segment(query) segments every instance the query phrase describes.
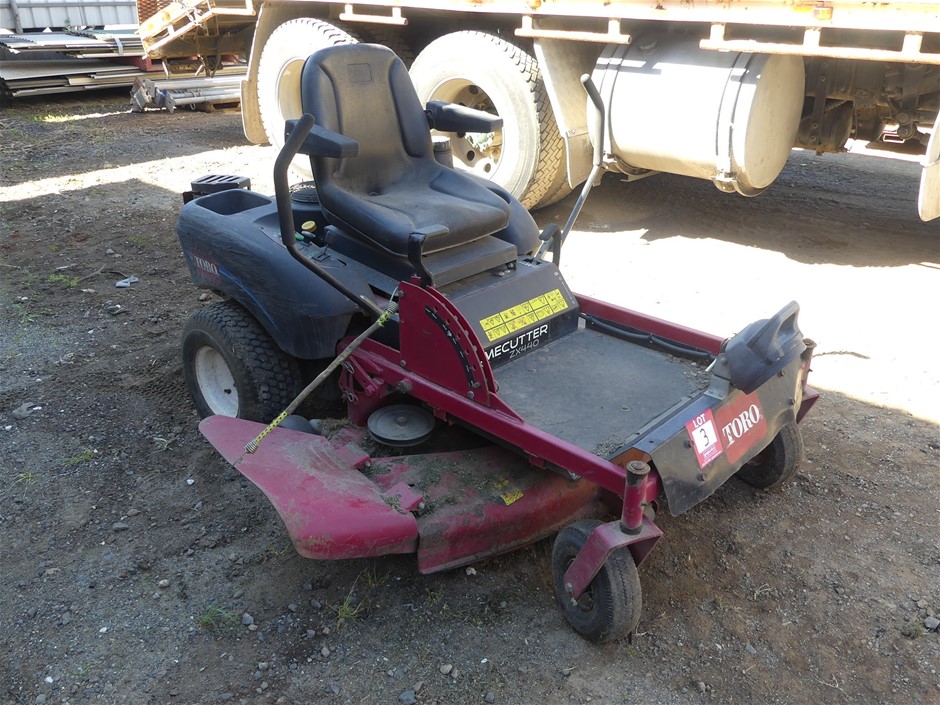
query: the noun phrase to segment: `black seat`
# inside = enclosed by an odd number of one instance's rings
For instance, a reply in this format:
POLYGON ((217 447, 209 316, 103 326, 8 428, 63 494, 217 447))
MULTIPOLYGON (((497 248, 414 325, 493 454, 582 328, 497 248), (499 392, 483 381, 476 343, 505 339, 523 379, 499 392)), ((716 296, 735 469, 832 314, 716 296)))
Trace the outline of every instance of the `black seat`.
POLYGON ((404 65, 392 51, 379 45, 349 44, 317 51, 306 60, 301 77, 302 110, 313 115, 318 125, 357 141, 360 149, 357 157, 341 158, 310 156, 320 202, 328 221, 347 232, 399 257, 407 257, 412 233, 424 234, 423 253, 427 255, 474 242, 506 228, 509 219, 510 205, 491 190, 434 160, 428 121, 404 65))

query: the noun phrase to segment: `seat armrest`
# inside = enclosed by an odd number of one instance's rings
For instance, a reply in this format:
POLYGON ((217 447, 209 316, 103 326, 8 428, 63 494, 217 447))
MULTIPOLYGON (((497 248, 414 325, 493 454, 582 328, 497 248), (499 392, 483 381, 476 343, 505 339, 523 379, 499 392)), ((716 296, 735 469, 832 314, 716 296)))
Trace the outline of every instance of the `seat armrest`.
POLYGON ((430 285, 434 279, 425 266, 423 258, 425 244, 428 238, 446 236, 450 229, 443 225, 433 225, 416 230, 410 234, 407 247, 407 254, 409 261, 420 279, 422 286, 430 285))
POLYGON ((439 101, 429 101, 425 110, 430 128, 445 132, 492 132, 502 128, 503 122, 502 118, 485 112, 456 104, 439 101))
MULTIPOLYGON (((318 125, 314 125, 310 130, 299 150, 298 153, 313 157, 344 158, 357 156, 359 152, 359 143, 353 139, 318 125)), ((300 120, 286 120, 285 125, 285 140, 289 137, 300 120)))

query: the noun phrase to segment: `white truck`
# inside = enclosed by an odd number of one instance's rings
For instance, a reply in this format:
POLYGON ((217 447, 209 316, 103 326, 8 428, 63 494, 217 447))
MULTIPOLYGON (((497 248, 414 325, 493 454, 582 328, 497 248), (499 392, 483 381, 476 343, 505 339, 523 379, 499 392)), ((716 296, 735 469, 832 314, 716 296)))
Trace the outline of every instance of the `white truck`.
POLYGON ((504 120, 501 133, 460 135, 453 142, 454 164, 498 181, 531 209, 558 201, 586 179, 591 169, 592 140, 603 140, 604 167, 628 180, 666 172, 712 180, 721 191, 755 196, 776 179, 795 145, 821 153, 842 151, 850 138, 926 149, 918 208, 924 221, 940 216, 940 4, 935 0, 868 1, 856 0, 384 0, 333 2, 328 0, 182 0, 141 25, 142 39, 153 57, 248 51, 249 71, 241 92, 244 132, 251 142, 282 144, 284 119, 300 116, 299 75, 306 56, 324 46, 360 40, 385 44, 404 58, 421 99, 453 101, 499 114, 504 120), (606 135, 590 135, 591 107, 579 78, 590 73, 607 110, 606 135))

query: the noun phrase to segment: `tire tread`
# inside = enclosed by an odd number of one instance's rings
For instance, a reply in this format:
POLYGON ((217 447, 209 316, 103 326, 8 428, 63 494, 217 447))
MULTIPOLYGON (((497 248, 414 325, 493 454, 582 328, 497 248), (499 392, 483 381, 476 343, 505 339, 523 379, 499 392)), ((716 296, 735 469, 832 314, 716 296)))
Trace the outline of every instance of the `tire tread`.
MULTIPOLYGON (((277 78, 288 57, 304 58, 318 49, 361 41, 361 35, 352 27, 337 21, 328 22, 324 20, 310 17, 302 17, 284 22, 274 30, 263 48, 258 66, 258 82, 257 89, 259 109, 263 125, 270 144, 279 147, 283 144, 284 122, 278 109, 274 107, 279 104, 277 78), (290 51, 294 47, 306 47, 306 55, 290 51)), ((291 166, 304 178, 311 178, 309 163, 305 162, 305 158, 296 158, 291 166)))
POLYGON ((805 450, 801 431, 795 420, 782 427, 769 446, 748 464, 744 465, 735 475, 744 482, 760 489, 776 490, 794 478, 801 467, 804 458, 805 450))
MULTIPOLYGON (((194 313, 184 327, 184 340, 195 331, 204 332, 223 341, 226 347, 246 372, 251 387, 239 389, 240 417, 265 422, 269 421, 280 412, 292 401, 304 384, 298 361, 280 350, 259 323, 240 305, 231 301, 221 301, 210 305, 194 313)), ((191 375, 187 374, 187 385, 191 375)), ((184 372, 188 372, 184 362, 184 372)))

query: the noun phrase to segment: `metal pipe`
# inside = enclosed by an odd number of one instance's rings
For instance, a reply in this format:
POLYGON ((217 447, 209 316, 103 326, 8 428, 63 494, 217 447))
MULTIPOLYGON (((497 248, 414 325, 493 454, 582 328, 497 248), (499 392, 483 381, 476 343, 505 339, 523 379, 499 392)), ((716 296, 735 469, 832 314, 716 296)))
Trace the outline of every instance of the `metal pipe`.
POLYGON ((633 460, 626 464, 627 475, 621 522, 623 531, 629 534, 638 534, 642 528, 643 522, 643 504, 646 498, 646 481, 650 471, 649 465, 642 461, 633 460))
POLYGON ((190 105, 195 105, 210 102, 232 102, 240 100, 240 92, 232 92, 234 93, 209 95, 203 96, 189 96, 177 98, 172 96, 167 96, 167 105, 175 107, 190 105))
POLYGON ((18 7, 17 0, 9 0, 11 13, 13 18, 15 29, 17 33, 23 33, 23 27, 20 18, 18 7))
POLYGON ((158 80, 142 79, 145 84, 149 84, 156 88, 164 90, 172 90, 193 89, 215 87, 239 87, 244 76, 238 75, 239 76, 209 78, 166 80, 158 80))

